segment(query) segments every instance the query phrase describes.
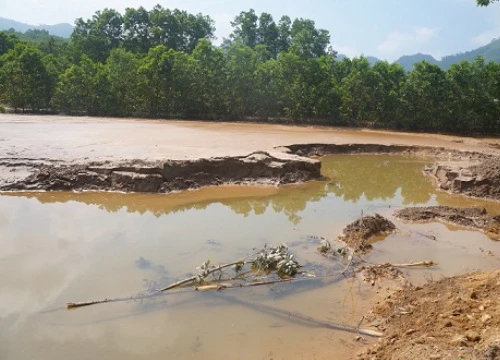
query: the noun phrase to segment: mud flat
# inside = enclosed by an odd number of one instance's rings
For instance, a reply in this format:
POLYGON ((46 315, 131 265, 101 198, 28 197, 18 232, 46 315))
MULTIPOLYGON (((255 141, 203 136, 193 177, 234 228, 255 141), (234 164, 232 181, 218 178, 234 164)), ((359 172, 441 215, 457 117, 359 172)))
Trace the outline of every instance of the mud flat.
POLYGON ((469 208, 457 208, 445 206, 434 206, 432 207, 425 207, 407 208, 396 211, 395 215, 400 219, 407 221, 420 222, 440 221, 463 227, 482 231, 492 238, 498 240, 500 236, 500 216, 490 216, 484 208, 477 207, 469 208))
POLYGON ((500 155, 500 151, 490 139, 477 139, 428 134, 417 134, 364 130, 253 124, 162 121, 52 116, 27 116, 0 114, 0 191, 25 190, 105 190, 129 192, 168 192, 224 183, 256 183, 281 184, 306 181, 319 177, 319 163, 303 158, 318 155, 344 153, 357 154, 361 153, 429 155, 442 159, 476 161, 500 155))

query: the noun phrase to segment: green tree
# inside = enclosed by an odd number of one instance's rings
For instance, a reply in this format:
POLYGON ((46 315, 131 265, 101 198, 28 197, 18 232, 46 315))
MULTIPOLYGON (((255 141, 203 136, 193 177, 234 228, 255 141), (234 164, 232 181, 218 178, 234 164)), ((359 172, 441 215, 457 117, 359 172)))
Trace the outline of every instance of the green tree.
POLYGON ((52 94, 49 84, 47 71, 43 59, 43 55, 37 48, 32 45, 21 43, 17 43, 12 49, 2 56, 0 72, 1 88, 0 92, 9 105, 16 109, 37 111, 47 108, 52 94))
POLYGON ((319 57, 327 54, 327 48, 330 42, 330 36, 328 31, 323 29, 316 29, 314 21, 307 19, 296 19, 293 23, 291 29, 291 51, 303 57, 319 58, 319 57))
POLYGON ((146 54, 151 46, 151 35, 150 30, 152 26, 149 13, 143 6, 136 9, 134 8, 127 8, 123 17, 124 33, 124 45, 129 51, 146 54))
POLYGON ((105 113, 101 106, 103 100, 99 100, 99 95, 110 90, 100 86, 102 81, 102 65, 94 62, 86 56, 82 56, 79 64, 72 64, 60 77, 54 98, 54 104, 62 111, 66 113, 76 114, 100 115, 105 113))
POLYGON ((120 46, 123 41, 123 18, 121 14, 115 10, 106 8, 102 11, 97 11, 92 18, 85 21, 81 18, 77 19, 75 23, 75 27, 71 36, 72 43, 77 60, 83 54, 94 61, 98 61, 104 64, 112 49, 120 46))
POLYGON ((115 116, 131 116, 136 110, 138 96, 137 91, 138 82, 137 73, 139 64, 139 60, 136 55, 121 48, 117 48, 112 50, 104 68, 105 74, 109 88, 110 101, 107 105, 108 113, 115 116))
POLYGON ((401 90, 403 95, 401 95, 405 116, 406 126, 410 129, 414 130, 435 131, 445 128, 450 118, 449 105, 448 101, 449 97, 450 85, 448 80, 444 71, 436 65, 424 61, 415 64, 414 69, 408 76, 401 90))
POLYGON ((271 58, 276 58, 280 50, 279 43, 279 30, 271 15, 267 13, 262 13, 259 18, 258 37, 258 43, 264 45, 269 53, 271 58))
POLYGON ((230 23, 234 30, 230 36, 231 39, 240 44, 251 48, 255 47, 258 43, 259 34, 258 31, 258 21, 259 19, 254 10, 250 9, 248 12, 243 11, 230 23))

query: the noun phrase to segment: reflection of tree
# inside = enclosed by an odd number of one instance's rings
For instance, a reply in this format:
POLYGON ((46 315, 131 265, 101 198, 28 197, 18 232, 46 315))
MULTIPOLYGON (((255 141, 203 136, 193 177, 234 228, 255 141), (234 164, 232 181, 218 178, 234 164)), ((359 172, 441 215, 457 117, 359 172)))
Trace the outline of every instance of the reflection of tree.
POLYGON ((142 214, 151 213, 157 216, 194 209, 202 210, 214 204, 222 204, 237 214, 247 216, 251 214, 262 215, 269 209, 287 216, 290 222, 297 224, 301 221, 300 212, 305 210, 309 203, 321 201, 329 192, 347 201, 357 202, 364 195, 368 201, 393 199, 400 188, 404 204, 423 204, 429 201, 433 192, 433 186, 422 174, 423 162, 398 156, 350 155, 337 155, 323 158, 323 174, 329 178, 328 182, 337 181, 338 186, 328 185, 321 181, 313 181, 305 184, 285 186, 280 188, 270 187, 226 186, 205 188, 198 191, 190 191, 174 194, 127 194, 105 193, 66 193, 62 192, 29 194, 21 194, 24 196, 37 199, 43 203, 69 202, 74 201, 96 206, 111 213, 123 210, 142 214))
POLYGON ((431 185, 422 174, 423 162, 396 156, 350 155, 341 156, 331 156, 323 158, 323 171, 324 175, 337 182, 339 186, 330 186, 331 192, 347 201, 358 202, 363 195, 368 201, 379 200, 388 200, 394 198, 399 188, 405 205, 410 204, 426 203, 430 200, 433 189, 431 185))

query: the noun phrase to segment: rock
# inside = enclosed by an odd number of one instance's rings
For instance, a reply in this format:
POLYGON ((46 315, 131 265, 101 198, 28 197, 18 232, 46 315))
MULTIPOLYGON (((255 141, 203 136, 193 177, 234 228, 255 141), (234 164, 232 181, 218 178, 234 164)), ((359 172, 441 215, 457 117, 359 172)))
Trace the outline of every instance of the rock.
POLYGON ((464 336, 462 335, 458 335, 451 339, 449 343, 454 346, 462 345, 466 345, 467 341, 467 338, 464 336))
POLYGON ((469 341, 474 342, 478 342, 481 340, 481 336, 477 332, 473 330, 470 330, 465 333, 465 338, 469 341))
POLYGON ((492 318, 489 314, 483 314, 481 318, 481 322, 484 324, 486 324, 490 322, 492 318))

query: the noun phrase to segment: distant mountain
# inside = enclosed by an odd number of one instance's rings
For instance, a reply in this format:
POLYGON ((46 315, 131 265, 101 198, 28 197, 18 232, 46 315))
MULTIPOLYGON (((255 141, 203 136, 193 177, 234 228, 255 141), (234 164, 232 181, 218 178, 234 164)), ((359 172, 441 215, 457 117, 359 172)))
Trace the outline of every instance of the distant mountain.
POLYGON ((471 51, 443 57, 440 62, 430 55, 418 53, 418 54, 407 56, 403 56, 395 62, 398 63, 404 67, 408 71, 412 71, 414 63, 425 60, 430 63, 437 65, 444 69, 448 69, 452 64, 456 64, 462 61, 472 61, 479 56, 483 56, 486 62, 500 62, 500 39, 495 39, 489 44, 471 51))
POLYGON ((471 51, 466 52, 448 56, 444 57, 440 62, 440 66, 446 69, 450 67, 453 64, 458 63, 465 60, 468 61, 472 61, 479 56, 483 56, 486 62, 500 62, 500 38, 491 41, 489 44, 471 51))
MULTIPOLYGON (((376 63, 380 61, 382 61, 381 60, 375 57, 371 56, 365 56, 365 57, 372 66, 376 63)), ((346 55, 342 54, 337 54, 337 60, 342 60, 347 57, 346 55)))
POLYGON ((24 33, 28 30, 33 29, 46 30, 52 35, 53 35, 65 38, 69 38, 73 30, 73 26, 71 24, 63 23, 52 25, 40 25, 36 26, 4 18, 0 17, 0 30, 8 30, 13 28, 15 31, 24 33))
POLYGON ((426 61, 432 64, 439 65, 439 61, 434 58, 433 56, 425 54, 419 53, 418 54, 412 55, 406 55, 399 58, 395 63, 397 63, 401 65, 405 70, 410 71, 413 69, 413 64, 417 62, 426 61))

